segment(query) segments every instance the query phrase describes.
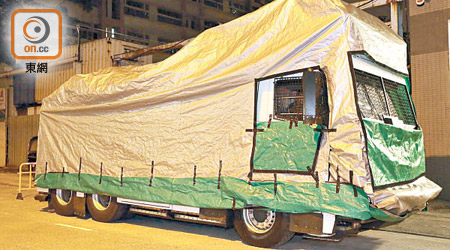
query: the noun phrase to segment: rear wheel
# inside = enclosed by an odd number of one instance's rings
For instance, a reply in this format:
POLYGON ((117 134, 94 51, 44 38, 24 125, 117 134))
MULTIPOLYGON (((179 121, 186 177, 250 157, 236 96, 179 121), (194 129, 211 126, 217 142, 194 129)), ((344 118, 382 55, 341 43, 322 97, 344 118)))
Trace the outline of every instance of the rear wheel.
POLYGON ((238 210, 235 212, 234 223, 235 228, 240 237, 246 242, 251 245, 261 247, 271 247, 283 244, 287 242, 293 237, 295 233, 289 231, 289 215, 284 213, 261 209, 254 208, 248 209, 238 210))
POLYGON ((119 219, 123 217, 128 211, 129 206, 117 203, 117 198, 105 195, 93 194, 87 197, 87 203, 89 211, 93 219, 97 221, 106 222, 111 222, 119 219))
POLYGON ((56 189, 55 193, 52 193, 50 203, 53 208, 54 208, 56 213, 60 215, 66 216, 70 216, 73 215, 74 211, 73 206, 74 201, 73 197, 73 193, 71 190, 57 189, 56 189))

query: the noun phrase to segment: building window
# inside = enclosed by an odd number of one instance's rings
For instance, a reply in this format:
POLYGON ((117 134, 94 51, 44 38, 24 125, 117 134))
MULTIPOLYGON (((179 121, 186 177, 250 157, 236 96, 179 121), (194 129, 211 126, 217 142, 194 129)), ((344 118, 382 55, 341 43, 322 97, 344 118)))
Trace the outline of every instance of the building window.
POLYGON ((374 119, 383 121, 386 116, 398 118, 404 124, 416 126, 416 121, 408 93, 405 85, 396 82, 359 70, 355 70, 358 105, 364 118, 374 119))
POLYGON ((275 78, 274 85, 274 112, 275 118, 285 120, 292 119, 299 120, 303 120, 303 96, 302 81, 301 77, 282 77, 278 78, 275 78))
POLYGON ((144 18, 148 19, 149 17, 149 13, 144 11, 139 11, 141 10, 134 9, 127 7, 124 8, 124 13, 127 15, 136 16, 134 17, 144 18))
POLYGON ((111 38, 115 38, 116 36, 117 31, 118 29, 114 27, 112 28, 111 29, 111 38))
POLYGON ((209 21, 205 20, 204 23, 205 30, 209 28, 211 28, 219 25, 219 23, 211 21, 209 21))
POLYGON ((241 4, 230 1, 229 3, 230 11, 233 14, 239 16, 244 15, 246 11, 245 10, 245 6, 241 4))
POLYGON ((124 13, 127 15, 135 16, 140 18, 144 18, 148 19, 149 17, 149 12, 148 14, 149 6, 149 5, 139 1, 127 0, 126 3, 126 5, 124 9, 124 13))
POLYGON ((179 26, 182 26, 182 14, 176 12, 170 11, 164 9, 158 8, 158 18, 157 16, 158 21, 167 23, 179 26))
POLYGON ((112 19, 116 19, 119 20, 120 18, 120 0, 112 0, 112 10, 111 15, 112 19))
POLYGON ((133 43, 138 44, 148 45, 148 41, 147 43, 144 39, 144 36, 147 40, 148 38, 148 36, 146 34, 145 36, 142 34, 137 32, 131 31, 127 30, 129 31, 126 31, 126 35, 125 40, 133 43), (134 39, 135 38, 137 39, 134 39))
POLYGON ((208 6, 213 7, 218 9, 223 10, 223 0, 204 0, 204 4, 208 6))
POLYGON ((127 4, 128 6, 137 8, 147 10, 148 12, 149 8, 149 5, 142 2, 138 1, 127 0, 126 2, 126 6, 127 4))
POLYGON ((127 31, 127 35, 130 36, 138 38, 142 38, 145 37, 141 34, 136 32, 131 31, 127 31))
POLYGON ((117 37, 119 32, 119 28, 115 27, 111 27, 111 28, 106 27, 106 29, 105 36, 108 37, 115 38, 117 37))

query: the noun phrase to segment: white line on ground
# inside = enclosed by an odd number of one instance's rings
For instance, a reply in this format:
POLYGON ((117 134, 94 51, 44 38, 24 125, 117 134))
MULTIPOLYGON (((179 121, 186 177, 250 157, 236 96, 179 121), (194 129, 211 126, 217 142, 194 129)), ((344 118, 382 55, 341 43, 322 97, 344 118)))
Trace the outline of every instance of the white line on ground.
POLYGON ((92 231, 92 229, 84 228, 70 225, 64 224, 56 223, 56 225, 65 227, 77 229, 87 231, 92 231))

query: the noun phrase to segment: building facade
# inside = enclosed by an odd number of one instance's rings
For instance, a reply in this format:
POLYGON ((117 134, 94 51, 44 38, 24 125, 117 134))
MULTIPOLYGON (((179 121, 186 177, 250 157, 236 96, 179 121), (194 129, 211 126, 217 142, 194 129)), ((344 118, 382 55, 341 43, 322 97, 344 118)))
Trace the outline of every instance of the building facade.
MULTIPOLYGON (((66 45, 76 44, 78 33, 75 25, 81 25, 80 33, 82 41, 99 39, 109 37, 150 46, 194 37, 206 29, 229 21, 259 8, 272 0, 149 0, 99 0, 85 1, 69 0, 65 1, 57 0, 35 0, 27 4, 59 9, 65 18, 64 41, 66 45)), ((154 56, 154 61, 159 61, 171 54, 160 54, 154 56)))
POLYGON ((427 176, 444 188, 439 198, 443 199, 450 200, 450 138, 449 134, 450 128, 450 75, 449 52, 450 10, 450 1, 446 0, 434 0, 428 1, 421 7, 417 6, 415 0, 410 0, 410 32, 412 96, 416 107, 419 124, 423 127, 426 152, 427 176))

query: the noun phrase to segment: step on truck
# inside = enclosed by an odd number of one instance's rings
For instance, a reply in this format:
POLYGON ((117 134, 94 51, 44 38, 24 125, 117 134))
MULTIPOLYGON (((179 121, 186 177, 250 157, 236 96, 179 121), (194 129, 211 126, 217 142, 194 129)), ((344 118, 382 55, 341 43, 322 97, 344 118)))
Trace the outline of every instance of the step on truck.
POLYGON ((423 133, 418 123, 410 92, 405 42, 378 19, 338 0, 277 0, 253 12, 232 21, 204 31, 178 52, 162 62, 141 66, 111 67, 94 73, 76 75, 43 101, 40 118, 36 181, 40 194, 37 198, 47 200, 56 213, 65 216, 90 214, 95 221, 109 222, 120 219, 131 213, 235 228, 240 237, 249 244, 262 247, 271 247, 285 243, 296 233, 321 239, 336 240, 343 231, 355 233, 369 223, 402 221, 412 212, 424 209, 427 202, 438 195, 441 188, 426 178, 423 133))

